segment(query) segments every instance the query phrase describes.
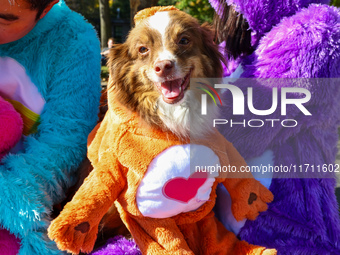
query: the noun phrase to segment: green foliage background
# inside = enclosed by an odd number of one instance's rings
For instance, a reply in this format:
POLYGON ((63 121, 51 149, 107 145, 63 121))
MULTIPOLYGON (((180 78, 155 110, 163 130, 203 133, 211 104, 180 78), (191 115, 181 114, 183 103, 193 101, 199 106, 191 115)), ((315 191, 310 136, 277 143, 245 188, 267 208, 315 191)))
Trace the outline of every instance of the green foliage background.
POLYGON ((340 0, 332 0, 331 3, 331 4, 335 6, 340 7, 340 0))
MULTIPOLYGON (((214 15, 214 10, 210 5, 208 0, 159 0, 157 5, 164 6, 169 5, 173 5, 182 10, 190 14, 202 22, 207 22, 211 23, 213 19, 214 15)), ((85 16, 88 20, 98 19, 99 17, 98 0, 65 0, 68 5, 73 9, 85 16)), ((130 6, 128 0, 110 0, 110 11, 112 17, 117 17, 117 8, 120 8, 120 18, 125 19, 129 19, 130 13, 130 6)), ((340 0, 331 0, 331 4, 335 6, 340 7, 340 0)))
POLYGON ((123 19, 130 19, 130 6, 129 1, 125 0, 126 1, 119 1, 115 0, 117 1, 112 1, 112 5, 110 6, 111 16, 112 17, 117 17, 117 8, 121 9, 120 10, 120 18, 123 19))
POLYGON ((211 23, 213 20, 214 14, 214 10, 210 5, 208 0, 183 0, 179 1, 175 0, 159 0, 157 5, 164 6, 169 5, 173 5, 177 7, 179 9, 188 13, 202 22, 207 22, 211 23))
MULTIPOLYGON (((87 19, 91 21, 97 19, 99 19, 99 1, 97 0, 65 0, 65 1, 70 8, 75 11, 80 13, 87 19)), ((109 0, 110 12, 111 17, 112 17, 116 18, 118 13, 117 12, 117 8, 121 9, 120 10, 119 14, 121 19, 129 19, 130 17, 130 6, 129 1, 125 0, 109 0)))

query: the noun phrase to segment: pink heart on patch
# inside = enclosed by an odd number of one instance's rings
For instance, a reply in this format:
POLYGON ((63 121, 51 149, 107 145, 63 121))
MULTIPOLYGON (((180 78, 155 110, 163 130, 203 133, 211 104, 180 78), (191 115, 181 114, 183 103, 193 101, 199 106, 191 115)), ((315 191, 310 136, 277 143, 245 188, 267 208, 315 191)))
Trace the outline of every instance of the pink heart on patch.
POLYGON ((181 177, 177 177, 170 180, 164 185, 163 189, 163 193, 167 198, 181 202, 186 203, 196 196, 197 193, 199 188, 204 184, 207 179, 208 174, 203 172, 194 172, 188 179, 181 177))

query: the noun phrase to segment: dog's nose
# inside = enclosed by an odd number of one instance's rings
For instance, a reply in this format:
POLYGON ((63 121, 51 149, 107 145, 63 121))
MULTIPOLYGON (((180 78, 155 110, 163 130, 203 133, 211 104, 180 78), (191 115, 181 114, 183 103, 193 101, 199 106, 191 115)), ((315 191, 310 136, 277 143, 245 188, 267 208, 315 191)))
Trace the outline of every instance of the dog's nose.
POLYGON ((174 62, 169 60, 163 60, 161 61, 157 61, 155 64, 154 69, 157 75, 157 76, 162 77, 167 77, 165 76, 171 75, 174 69, 174 62))

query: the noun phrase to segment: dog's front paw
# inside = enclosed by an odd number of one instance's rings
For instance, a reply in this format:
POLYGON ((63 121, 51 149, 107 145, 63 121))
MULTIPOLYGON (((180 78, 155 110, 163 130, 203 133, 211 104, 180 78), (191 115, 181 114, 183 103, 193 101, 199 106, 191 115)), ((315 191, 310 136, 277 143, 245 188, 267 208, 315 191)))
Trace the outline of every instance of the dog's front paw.
POLYGON ((98 224, 94 224, 87 221, 80 222, 71 217, 66 217, 66 214, 61 214, 53 221, 48 229, 48 235, 50 239, 55 241, 59 249, 78 254, 80 251, 87 253, 93 250, 98 230, 98 224))
POLYGON ((273 199, 273 194, 259 182, 254 179, 243 179, 236 187, 236 189, 230 192, 232 200, 232 211, 234 215, 235 219, 239 221, 245 218, 252 220, 255 220, 259 213, 268 209, 267 203, 271 202, 273 199))

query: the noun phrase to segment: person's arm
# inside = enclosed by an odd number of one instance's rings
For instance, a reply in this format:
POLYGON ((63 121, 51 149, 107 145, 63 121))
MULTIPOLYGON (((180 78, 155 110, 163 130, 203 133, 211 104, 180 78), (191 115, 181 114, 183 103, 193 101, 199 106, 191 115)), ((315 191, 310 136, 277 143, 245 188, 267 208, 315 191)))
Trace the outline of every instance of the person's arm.
POLYGON ((100 89, 100 58, 99 45, 96 37, 91 29, 91 34, 84 33, 77 35, 77 39, 70 38, 69 47, 58 53, 50 56, 48 70, 50 75, 46 75, 47 83, 45 95, 46 104, 41 115, 37 133, 27 137, 24 153, 8 156, 0 168, 0 224, 9 229, 15 234, 22 234, 22 229, 28 231, 41 227, 46 228, 47 216, 51 209, 53 203, 59 202, 64 198, 66 189, 75 183, 75 172, 77 167, 86 154, 86 146, 87 136, 96 123, 99 103, 100 89), (80 40, 86 41, 88 45, 82 45, 80 40), (84 38, 91 35, 92 40, 84 38))

